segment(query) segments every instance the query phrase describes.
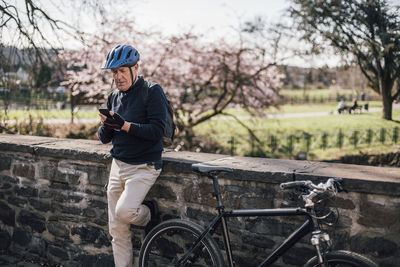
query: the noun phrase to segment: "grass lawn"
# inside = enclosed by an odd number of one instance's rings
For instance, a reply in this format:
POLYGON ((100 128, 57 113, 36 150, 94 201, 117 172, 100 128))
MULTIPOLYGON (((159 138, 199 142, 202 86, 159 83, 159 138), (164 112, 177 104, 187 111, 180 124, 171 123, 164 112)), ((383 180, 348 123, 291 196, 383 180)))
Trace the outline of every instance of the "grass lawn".
MULTIPOLYGON (((13 120, 24 120, 29 119, 29 115, 31 115, 33 119, 41 119, 39 118, 48 119, 71 119, 71 110, 29 110, 31 111, 23 110, 9 110, 8 113, 8 119, 13 120)), ((75 113, 75 118, 79 119, 83 119, 98 118, 98 110, 82 110, 75 113)), ((0 118, 4 118, 5 115, 4 110, 0 110, 0 118)))
MULTIPOLYGON (((393 121, 388 121, 381 119, 382 112, 366 112, 359 114, 333 114, 324 116, 308 117, 278 118, 252 118, 241 120, 252 129, 260 136, 274 134, 292 134, 306 132, 310 133, 317 132, 325 132, 336 131, 339 129, 348 130, 386 128, 400 126, 400 110, 393 110, 393 121)), ((247 135, 247 130, 232 120, 225 118, 220 119, 216 118, 195 127, 195 131, 201 135, 207 136, 236 135, 247 135)))
POLYGON ((344 141, 344 146, 340 149, 332 145, 328 148, 324 149, 319 148, 320 143, 312 148, 308 155, 308 159, 313 160, 327 160, 336 159, 347 154, 378 153, 398 152, 400 148, 400 140, 395 144, 390 143, 390 137, 386 137, 385 144, 379 144, 379 136, 381 128, 389 129, 386 136, 392 135, 395 127, 400 127, 400 110, 393 110, 393 121, 388 121, 381 119, 382 112, 366 112, 359 114, 336 114, 314 117, 280 118, 250 118, 242 121, 255 131, 256 135, 263 144, 261 147, 251 140, 246 129, 234 121, 224 118, 212 120, 196 127, 195 130, 197 134, 215 140, 227 150, 231 147, 232 136, 234 137, 235 147, 235 154, 242 155, 251 155, 254 150, 260 149, 265 152, 268 157, 287 158, 293 158, 298 151, 305 149, 305 139, 301 139, 302 133, 306 132, 313 135, 312 142, 313 143, 320 139, 324 132, 329 134, 327 143, 335 144, 337 141, 337 135, 340 129, 345 136, 344 141), (268 145, 271 135, 277 136, 279 145, 276 151, 272 153, 268 145), (288 142, 290 133, 301 137, 300 139, 294 139, 293 152, 290 156, 287 151, 288 142), (359 138, 365 141, 356 147, 352 144, 352 135, 354 131, 360 131, 359 138), (368 129, 372 129, 374 141, 372 145, 365 145, 366 134, 368 129))
MULTIPOLYGON (((341 129, 344 133, 356 130, 365 130, 370 129, 378 133, 380 128, 391 129, 395 127, 400 127, 400 110, 393 110, 393 121, 388 121, 381 119, 382 112, 363 112, 360 114, 342 114, 340 115, 332 113, 336 110, 336 103, 321 104, 284 105, 279 110, 272 108, 266 112, 272 114, 278 113, 285 114, 292 114, 315 112, 325 112, 329 115, 308 117, 307 116, 297 117, 282 117, 278 118, 268 117, 252 117, 244 110, 230 109, 229 112, 240 117, 243 122, 255 132, 257 137, 264 143, 262 150, 268 150, 266 142, 270 135, 274 135, 283 140, 283 143, 287 142, 287 136, 293 134, 300 135, 306 132, 315 136, 322 132, 326 132, 333 136, 341 129)), ((229 142, 233 135, 235 138, 235 154, 240 155, 249 155, 249 151, 253 151, 252 142, 246 129, 230 118, 226 116, 219 116, 194 127, 196 134, 214 140, 224 147, 225 151, 229 151, 231 145, 229 142)), ((399 145, 375 144, 369 146, 361 145, 355 148, 348 144, 341 149, 335 148, 324 149, 314 148, 309 154, 309 159, 316 160, 336 159, 339 157, 349 153, 377 153, 396 152, 400 150, 400 140, 399 145)), ((31 111, 11 110, 8 114, 8 119, 21 121, 29 118, 29 114, 34 119, 70 119, 70 110, 64 110, 59 111, 53 110, 35 110, 31 111)), ((98 114, 97 110, 81 110, 76 114, 75 118, 80 119, 98 119, 98 114)), ((382 108, 382 102, 369 102, 369 108, 382 108)), ((293 158, 282 152, 281 154, 267 155, 283 158, 293 158)), ((4 119, 4 111, 0 111, 0 120, 4 119)), ((351 133, 345 135, 350 137, 351 133)))

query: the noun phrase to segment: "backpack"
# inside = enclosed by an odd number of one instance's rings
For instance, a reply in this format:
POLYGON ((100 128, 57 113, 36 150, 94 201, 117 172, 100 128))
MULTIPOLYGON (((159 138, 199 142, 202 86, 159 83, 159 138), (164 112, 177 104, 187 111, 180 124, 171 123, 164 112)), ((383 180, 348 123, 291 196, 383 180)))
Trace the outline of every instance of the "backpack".
MULTIPOLYGON (((163 98, 164 100, 167 108, 166 119, 166 125, 164 129, 163 140, 163 146, 166 147, 172 145, 173 140, 175 134, 176 126, 174 122, 174 111, 172 106, 170 102, 165 94, 163 90, 162 91, 163 98)), ((151 83, 149 84, 146 80, 143 86, 145 90, 144 90, 143 94, 142 94, 145 105, 147 105, 148 97, 150 91, 156 83, 151 83)))

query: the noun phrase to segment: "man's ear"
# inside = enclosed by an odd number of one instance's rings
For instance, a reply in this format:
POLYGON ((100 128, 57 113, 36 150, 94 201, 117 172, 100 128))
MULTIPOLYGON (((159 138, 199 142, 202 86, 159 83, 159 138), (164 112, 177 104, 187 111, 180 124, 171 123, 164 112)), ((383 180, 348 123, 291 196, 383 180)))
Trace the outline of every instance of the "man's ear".
POLYGON ((139 66, 138 62, 134 67, 136 71, 138 70, 139 66))

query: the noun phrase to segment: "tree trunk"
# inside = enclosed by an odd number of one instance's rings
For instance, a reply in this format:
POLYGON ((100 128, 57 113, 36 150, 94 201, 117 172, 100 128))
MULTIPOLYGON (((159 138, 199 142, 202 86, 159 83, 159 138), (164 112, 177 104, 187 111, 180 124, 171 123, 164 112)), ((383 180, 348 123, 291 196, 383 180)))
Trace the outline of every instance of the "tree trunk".
POLYGON ((382 118, 388 120, 392 120, 392 107, 393 101, 391 93, 392 89, 394 83, 392 79, 386 79, 382 81, 382 95, 383 107, 383 111, 382 118))
POLYGON ((70 123, 73 124, 74 122, 74 98, 72 93, 72 89, 71 87, 70 98, 70 107, 71 115, 71 119, 70 123))

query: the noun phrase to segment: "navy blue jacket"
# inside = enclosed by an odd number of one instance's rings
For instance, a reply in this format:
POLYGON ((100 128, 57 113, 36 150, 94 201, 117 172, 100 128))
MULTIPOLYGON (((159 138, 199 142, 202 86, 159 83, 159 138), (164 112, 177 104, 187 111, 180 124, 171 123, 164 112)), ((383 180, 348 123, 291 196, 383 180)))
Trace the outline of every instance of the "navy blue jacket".
POLYGON ((153 163, 161 160, 161 156, 163 148, 162 139, 166 122, 166 107, 161 86, 157 84, 152 85, 152 89, 148 91, 147 104, 144 101, 143 92, 148 89, 145 85, 143 77, 139 76, 138 80, 125 92, 116 89, 108 96, 107 105, 108 109, 117 113, 127 121, 131 123, 131 125, 128 133, 122 130, 117 131, 100 126, 98 130, 98 136, 102 143, 107 143, 112 141, 113 147, 110 152, 113 157, 126 163, 134 164, 153 163))

